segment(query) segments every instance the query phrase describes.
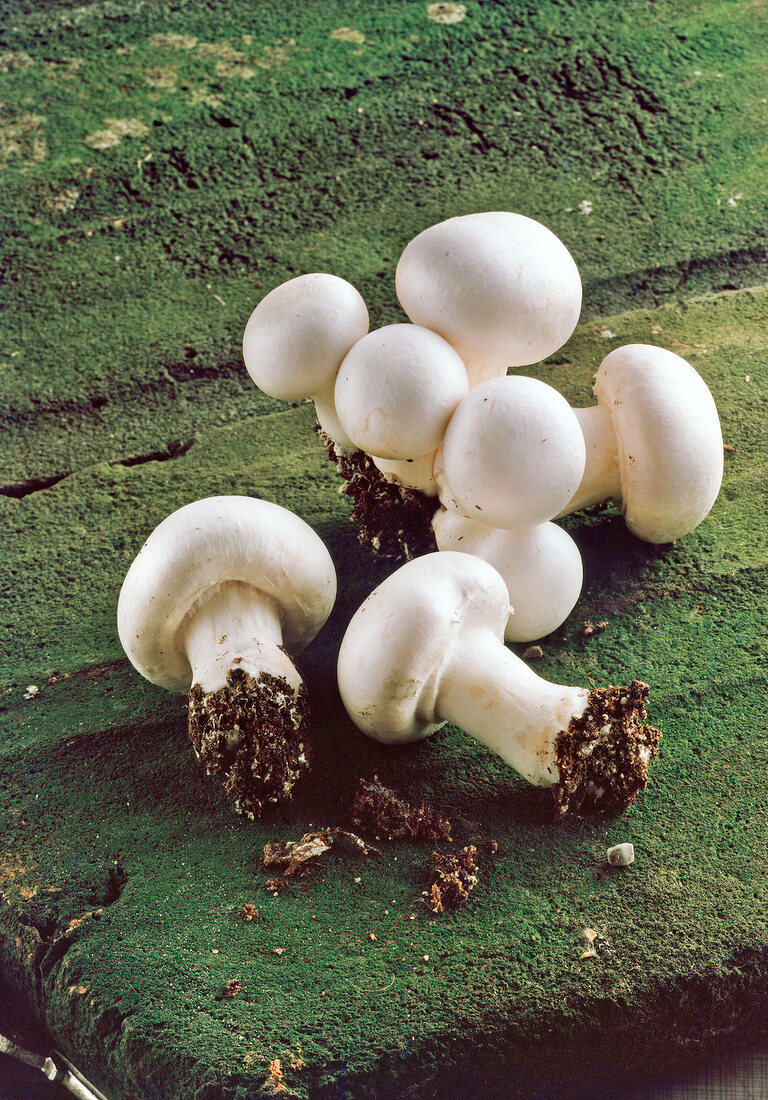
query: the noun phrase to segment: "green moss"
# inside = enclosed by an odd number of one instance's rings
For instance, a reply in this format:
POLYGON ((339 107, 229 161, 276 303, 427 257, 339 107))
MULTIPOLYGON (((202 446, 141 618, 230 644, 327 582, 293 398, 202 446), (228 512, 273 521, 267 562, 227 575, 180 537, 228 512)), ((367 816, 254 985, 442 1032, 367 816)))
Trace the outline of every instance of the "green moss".
POLYGON ((467 3, 467 19, 449 26, 430 22, 421 3, 237 4, 111 0, 88 4, 11 2, 0 69, 0 165, 9 235, 0 388, 4 400, 0 684, 0 978, 113 1097, 236 1098, 256 1096, 279 1058, 284 1084, 301 1097, 397 1096, 414 1087, 435 1096, 584 1095, 599 1084, 745 1039, 762 1025, 768 991, 766 945, 768 562, 766 389, 766 252, 763 15, 750 1, 467 3), (364 739, 344 715, 335 685, 334 658, 349 616, 389 568, 359 547, 307 404, 290 408, 257 392, 242 369, 239 342, 250 310, 273 285, 307 270, 333 270, 361 288, 376 326, 402 318, 391 277, 403 244, 423 227, 449 215, 490 208, 516 209, 547 222, 571 247, 585 280, 585 320, 564 349, 531 370, 579 404, 591 403, 591 377, 607 350, 631 341, 659 343, 689 358, 713 389, 728 446, 723 490, 707 521, 675 546, 656 548, 632 540, 615 510, 595 510, 565 521, 585 555, 586 586, 572 618, 544 644, 538 672, 566 683, 650 682, 649 718, 665 732, 648 791, 620 819, 553 823, 548 799, 451 726, 424 744, 392 750, 364 739), (186 735, 184 700, 148 685, 127 664, 116 636, 115 609, 122 576, 150 530, 172 510, 197 497, 232 492, 265 496, 299 512, 327 540, 341 579, 337 609, 302 661, 314 715, 316 766, 290 806, 254 824, 238 819, 195 760, 186 735), (481 855, 479 881, 462 910, 435 917, 421 900, 431 870, 429 846, 384 841, 379 859, 336 851, 276 899, 264 890, 263 844, 347 820, 357 778, 376 773, 415 805, 425 799, 454 822, 454 846, 495 837, 499 853, 481 855), (605 848, 629 838, 638 857, 626 872, 606 869, 605 848), (607 621, 604 632, 584 637, 583 621, 607 621), (242 903, 258 905, 259 917, 243 921, 242 903))

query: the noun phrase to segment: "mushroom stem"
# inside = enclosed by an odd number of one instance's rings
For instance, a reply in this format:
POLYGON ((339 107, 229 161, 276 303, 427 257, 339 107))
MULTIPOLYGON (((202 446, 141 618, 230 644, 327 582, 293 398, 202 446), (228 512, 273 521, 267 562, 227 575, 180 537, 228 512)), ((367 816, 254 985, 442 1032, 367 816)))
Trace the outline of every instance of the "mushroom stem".
POLYGON ((193 608, 181 628, 186 653, 192 669, 192 686, 189 696, 189 734, 197 755, 210 774, 220 776, 237 812, 252 819, 261 815, 267 803, 277 803, 290 797, 294 783, 309 766, 306 742, 308 711, 303 680, 282 646, 282 624, 277 600, 243 582, 231 581, 218 585, 199 607, 193 608))
POLYGON ((360 450, 344 430, 339 419, 334 401, 334 391, 332 386, 327 389, 312 396, 318 424, 327 439, 330 440, 336 453, 348 455, 360 450))
POLYGON ((586 464, 582 479, 573 497, 555 518, 586 508, 605 500, 612 499, 620 501, 622 496, 617 437, 611 413, 605 406, 598 405, 590 407, 573 409, 585 438, 586 450, 586 464))
POLYGON ((391 459, 371 456, 373 462, 376 467, 387 479, 408 489, 419 491, 427 496, 436 496, 438 489, 434 473, 434 467, 436 451, 432 451, 426 454, 411 459, 391 459))
POLYGON ((627 807, 647 784, 647 767, 658 748, 660 732, 642 724, 648 687, 635 680, 629 688, 615 687, 593 690, 554 684, 544 680, 486 630, 469 631, 457 644, 439 681, 435 710, 440 717, 452 722, 492 750, 535 786, 554 787, 559 812, 578 811, 616 812, 627 807))

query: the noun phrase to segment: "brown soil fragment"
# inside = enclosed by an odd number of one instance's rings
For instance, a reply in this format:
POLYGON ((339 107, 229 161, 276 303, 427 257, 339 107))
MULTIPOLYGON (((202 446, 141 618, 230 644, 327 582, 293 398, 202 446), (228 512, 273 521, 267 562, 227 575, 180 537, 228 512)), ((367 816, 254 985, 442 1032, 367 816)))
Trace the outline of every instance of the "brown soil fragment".
POLYGON ((261 908, 251 903, 242 903, 241 910, 242 919, 248 922, 250 922, 260 916, 261 908))
POLYGON ((285 877, 302 877, 311 871, 311 861, 322 855, 338 842, 347 843, 367 856, 380 854, 379 850, 368 844, 355 834, 338 827, 329 827, 327 829, 305 834, 300 841, 281 841, 271 842, 265 845, 263 863, 266 868, 277 867, 282 869, 285 877))
POLYGON ((234 998, 241 990, 241 983, 239 979, 233 978, 226 982, 223 987, 222 994, 223 998, 234 998))
POLYGON ((399 485, 387 479, 364 451, 357 451, 350 454, 340 453, 333 442, 317 425, 316 430, 323 442, 330 460, 336 465, 343 480, 342 492, 353 500, 352 520, 359 528, 358 538, 362 545, 369 545, 380 557, 406 560, 437 549, 431 523, 438 504, 437 498, 399 485))
POLYGON ((595 624, 588 620, 584 621, 579 633, 583 637, 590 637, 593 635, 603 633, 607 628, 608 624, 606 621, 602 621, 595 624))
POLYGON ((432 856, 433 868, 433 878, 429 889, 425 894, 429 907, 436 913, 443 913, 446 909, 455 910, 464 904, 478 880, 477 875, 478 865, 476 861, 477 849, 474 845, 468 845, 456 854, 433 852, 432 856))
POLYGON ((647 770, 651 760, 658 754, 661 731, 641 723, 646 715, 645 704, 650 688, 640 681, 633 681, 629 687, 613 686, 591 691, 584 714, 572 719, 567 729, 558 734, 555 747, 560 781, 553 789, 558 812, 599 813, 613 814, 623 811, 648 784, 647 770))
POLYGON ((228 673, 226 687, 206 694, 198 684, 193 685, 189 695, 188 718, 189 735, 197 755, 208 773, 222 779, 226 793, 232 800, 235 811, 251 819, 259 818, 267 806, 291 800, 294 783, 310 768, 307 734, 309 714, 306 689, 303 683, 296 692, 284 679, 263 673, 257 678, 250 677, 243 669, 233 668, 228 673))
POLYGON ((272 878, 266 881, 265 888, 268 892, 276 896, 283 892, 288 887, 288 883, 286 879, 278 876, 279 877, 272 878))
POLYGON ((352 808, 352 820, 355 825, 374 834, 375 838, 391 840, 403 838, 432 841, 451 840, 451 822, 437 814, 425 802, 416 808, 398 797, 394 791, 383 786, 375 774, 372 781, 360 780, 352 808))

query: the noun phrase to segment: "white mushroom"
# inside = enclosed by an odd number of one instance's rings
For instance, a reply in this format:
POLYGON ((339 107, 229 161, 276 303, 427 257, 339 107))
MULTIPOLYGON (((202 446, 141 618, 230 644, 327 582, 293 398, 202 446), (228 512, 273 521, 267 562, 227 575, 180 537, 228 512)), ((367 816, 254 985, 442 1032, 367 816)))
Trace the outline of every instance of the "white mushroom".
POLYGON ((568 514, 609 498, 621 504, 628 527, 637 537, 653 543, 671 542, 693 530, 708 514, 718 494, 723 475, 723 441, 717 410, 709 389, 696 370, 675 353, 652 345, 634 344, 614 349, 602 362, 595 377, 594 391, 599 403, 591 408, 575 410, 586 440, 587 460, 582 484, 560 514, 568 514))
POLYGON ((423 231, 406 246, 396 269, 397 296, 410 320, 443 336, 458 352, 467 367, 471 385, 505 374, 508 368, 533 364, 552 354, 568 340, 578 321, 583 293, 577 266, 563 243, 546 226, 521 214, 495 211, 450 218, 423 231))
POLYGON ((459 355, 446 341, 430 330, 412 324, 393 324, 369 333, 351 348, 338 371, 335 388, 335 403, 338 417, 347 436, 372 458, 377 467, 398 483, 434 495, 436 490, 432 469, 435 451, 441 443, 450 417, 469 388, 466 369, 459 355))
POLYGON ((340 448, 355 448, 338 422, 333 399, 335 380, 340 364, 349 350, 368 330, 369 320, 366 305, 358 291, 349 282, 329 273, 313 273, 300 276, 278 286, 265 296, 250 316, 243 337, 243 356, 248 373, 257 386, 269 395, 285 401, 313 398, 320 427, 329 439, 340 448))
POLYGON ((268 804, 290 799, 294 783, 308 767, 306 688, 288 653, 297 654, 310 642, 330 614, 336 595, 336 575, 330 555, 318 535, 300 517, 268 501, 240 496, 221 496, 198 500, 172 513, 152 532, 128 571, 118 601, 118 629, 121 643, 134 667, 151 682, 174 691, 189 692, 189 734, 196 752, 209 773, 220 776, 237 812, 253 818, 268 804))
POLYGON ((436 513, 432 524, 438 550, 473 554, 494 566, 506 583, 511 607, 505 630, 505 639, 510 642, 529 642, 551 633, 566 620, 579 598, 583 581, 583 567, 581 555, 575 542, 565 530, 550 521, 531 527, 507 530, 492 527, 451 510, 441 508, 436 513))
POLYGON ((585 445, 579 422, 566 400, 552 387, 534 378, 512 375, 487 381, 471 390, 458 406, 447 427, 441 455, 437 458, 436 471, 442 504, 491 526, 509 529, 534 526, 552 519, 570 500, 584 473, 585 445))
POLYGON ((360 730, 379 741, 395 744, 422 740, 448 720, 489 747, 532 784, 553 788, 560 811, 593 809, 613 812, 630 804, 647 783, 647 768, 658 747, 660 732, 643 724, 648 686, 635 680, 629 687, 589 689, 556 685, 543 680, 503 644, 509 604, 505 582, 491 565, 471 555, 444 550, 406 563, 377 587, 353 616, 342 642, 338 662, 339 689, 347 713, 360 730))

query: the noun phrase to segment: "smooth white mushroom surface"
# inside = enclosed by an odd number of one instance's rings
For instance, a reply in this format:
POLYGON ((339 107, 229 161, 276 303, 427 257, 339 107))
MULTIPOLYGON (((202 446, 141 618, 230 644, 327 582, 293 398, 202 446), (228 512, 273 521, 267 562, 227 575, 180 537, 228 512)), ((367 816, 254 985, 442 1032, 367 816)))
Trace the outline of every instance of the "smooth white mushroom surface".
POLYGON ((544 225, 519 213, 496 211, 454 217, 424 230, 406 246, 396 269, 397 296, 410 320, 440 334, 454 347, 465 362, 472 386, 486 379, 501 376, 510 368, 533 364, 556 352, 570 337, 578 321, 582 298, 581 280, 575 262, 563 243, 544 225))
POLYGON ((266 393, 283 401, 296 401, 312 397, 315 404, 319 424, 329 438, 341 447, 354 447, 338 423, 333 398, 334 385, 340 364, 351 347, 367 333, 369 324, 367 306, 359 293, 349 282, 329 273, 312 273, 296 277, 280 285, 267 294, 253 311, 247 323, 243 339, 243 358, 250 377, 266 393))
POLYGON ((268 501, 240 496, 219 496, 196 501, 177 510, 154 529, 130 567, 121 590, 118 605, 118 631, 123 648, 136 669, 151 682, 170 690, 189 691, 189 734, 196 752, 210 774, 219 775, 237 811, 251 817, 259 816, 266 804, 289 799, 295 781, 308 766, 306 689, 289 654, 299 653, 312 639, 329 616, 336 595, 336 576, 331 557, 318 535, 298 516, 268 501))
POLYGON ((338 661, 338 679, 341 698, 351 719, 361 731, 382 742, 395 744, 421 740, 449 720, 498 754, 532 784, 555 788, 561 811, 593 805, 606 810, 627 806, 647 783, 647 765, 656 752, 660 733, 642 724, 647 686, 636 681, 627 688, 589 689, 551 684, 536 674, 503 644, 510 603, 505 582, 491 565, 472 555, 445 550, 407 562, 378 586, 355 613, 342 640, 338 661))
POLYGON ((446 429, 442 450, 435 463, 441 504, 491 526, 510 530, 534 526, 554 518, 572 497, 583 476, 586 452, 583 433, 575 414, 566 401, 554 388, 534 378, 510 375, 479 384, 460 402, 446 429))
MULTIPOLYGON (((430 330, 412 324, 392 324, 369 333, 352 347, 339 368, 335 388, 335 404, 342 427, 355 444, 377 460, 388 460, 386 471, 396 478, 402 461, 428 460, 441 443, 449 419, 469 388, 466 370, 458 354, 447 342, 430 330)), ((407 464, 403 472, 408 479, 407 464)))
POLYGON ((637 537, 653 543, 668 543, 692 531, 708 514, 717 497, 723 475, 723 441, 716 405, 707 385, 695 369, 677 354, 653 345, 633 344, 614 349, 602 362, 595 377, 594 391, 599 403, 591 408, 576 410, 586 440, 587 460, 582 484, 560 514, 567 514, 609 498, 621 504, 628 527, 637 537))
POLYGON ((509 642, 529 642, 543 637, 558 628, 568 617, 579 598, 583 581, 583 563, 577 545, 566 531, 549 521, 527 529, 507 530, 494 528, 453 511, 441 508, 434 514, 433 527, 438 551, 451 550, 475 555, 494 566, 505 581, 511 607, 505 630, 505 639, 509 642))

